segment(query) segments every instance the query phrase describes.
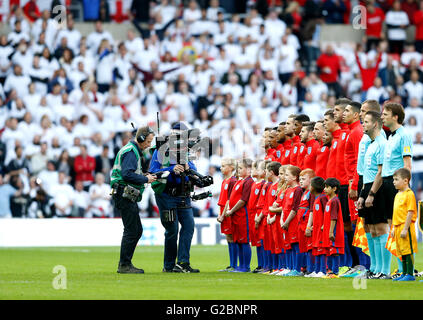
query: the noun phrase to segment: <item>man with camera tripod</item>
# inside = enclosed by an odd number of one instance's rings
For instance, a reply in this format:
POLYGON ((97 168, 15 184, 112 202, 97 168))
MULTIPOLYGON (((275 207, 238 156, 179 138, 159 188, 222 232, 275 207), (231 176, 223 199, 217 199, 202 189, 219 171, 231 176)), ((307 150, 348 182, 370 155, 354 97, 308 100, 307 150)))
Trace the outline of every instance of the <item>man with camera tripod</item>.
MULTIPOLYGON (((182 161, 185 163, 179 163, 172 154, 173 150, 170 150, 170 157, 159 149, 154 151, 150 164, 150 172, 154 174, 166 171, 170 172, 167 178, 166 184, 162 190, 152 187, 155 192, 155 197, 160 213, 160 219, 162 224, 165 229, 164 252, 164 265, 163 272, 194 273, 198 273, 200 270, 191 268, 190 263, 190 251, 191 243, 194 231, 194 220, 193 211, 191 207, 191 199, 189 195, 189 191, 184 189, 185 184, 189 179, 184 174, 190 169, 196 171, 195 165, 190 161, 182 161), (178 234, 179 224, 181 225, 181 229, 179 233, 179 244, 178 241, 178 234)), ((172 134, 178 134, 188 130, 185 124, 177 122, 172 128, 172 134)), ((186 149, 185 157, 189 151, 186 149)))

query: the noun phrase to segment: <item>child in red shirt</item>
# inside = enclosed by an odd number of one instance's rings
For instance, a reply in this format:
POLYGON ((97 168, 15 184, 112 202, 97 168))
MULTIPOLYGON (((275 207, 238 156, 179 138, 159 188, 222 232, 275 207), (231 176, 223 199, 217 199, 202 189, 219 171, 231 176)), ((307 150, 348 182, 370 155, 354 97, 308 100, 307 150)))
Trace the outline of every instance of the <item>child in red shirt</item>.
POLYGON ((288 188, 286 189, 284 197, 284 205, 282 209, 283 215, 280 221, 281 226, 286 232, 285 241, 290 243, 291 249, 287 250, 287 254, 291 254, 291 263, 288 267, 291 271, 284 275, 291 276, 300 276, 301 266, 297 257, 299 253, 298 236, 298 219, 297 214, 302 194, 302 190, 299 184, 299 176, 301 169, 295 166, 290 166, 287 167, 285 174, 285 179, 288 188))
POLYGON ((220 169, 225 179, 222 182, 221 191, 219 197, 218 204, 220 208, 220 212, 217 221, 220 223, 221 233, 225 234, 228 245, 229 252, 230 264, 227 268, 219 271, 225 271, 234 270, 237 265, 237 247, 233 241, 232 232, 232 224, 231 217, 225 217, 225 214, 228 208, 229 202, 229 198, 233 187, 237 180, 237 178, 233 175, 235 171, 236 165, 235 160, 231 159, 223 159, 221 165, 220 169))
POLYGON ((322 229, 322 246, 327 249, 327 253, 328 267, 331 271, 327 273, 326 278, 338 278, 340 259, 340 254, 344 254, 344 228, 341 207, 341 205, 337 195, 340 188, 340 182, 335 178, 328 178, 325 182, 325 187, 324 191, 329 199, 325 207, 322 229))
POLYGON ((266 167, 266 174, 269 179, 272 183, 267 194, 265 205, 263 210, 267 216, 266 233, 265 240, 268 240, 271 253, 272 269, 271 273, 275 273, 279 272, 279 255, 282 251, 282 244, 279 237, 276 236, 277 230, 275 230, 275 222, 279 216, 269 210, 277 198, 277 192, 279 185, 279 176, 278 176, 281 165, 279 162, 270 162, 266 167))
POLYGON ((311 233, 312 243, 312 254, 315 260, 315 268, 313 272, 307 277, 322 277, 326 275, 326 249, 322 247, 321 243, 322 237, 322 230, 324 210, 326 206, 328 200, 327 196, 323 193, 325 185, 325 180, 321 177, 314 177, 311 181, 310 185, 311 185, 310 191, 314 195, 313 210, 309 218, 309 223, 306 230, 306 234, 308 237, 311 233))
POLYGON ((250 272, 251 252, 251 248, 249 243, 248 218, 248 212, 247 207, 251 190, 251 187, 254 181, 251 175, 252 161, 249 159, 241 159, 238 164, 238 172, 239 180, 235 183, 230 196, 228 209, 225 214, 225 216, 232 216, 233 240, 238 246, 239 267, 234 270, 236 272, 250 272))
POLYGON ((311 249, 312 247, 311 234, 307 236, 306 233, 306 229, 311 227, 311 223, 309 221, 312 216, 314 196, 311 192, 310 187, 311 179, 316 175, 312 169, 306 169, 300 172, 299 182, 300 186, 304 191, 302 196, 297 215, 298 217, 298 231, 299 253, 300 251, 299 257, 302 261, 301 262, 301 267, 307 270, 304 274, 310 274, 314 268, 312 257, 311 249))
POLYGON ((261 190, 265 182, 265 172, 262 168, 261 163, 264 161, 258 160, 253 162, 251 175, 255 181, 252 186, 250 196, 248 203, 249 225, 249 230, 250 242, 251 246, 256 247, 256 251, 258 264, 257 268, 253 272, 255 273, 262 269, 264 265, 263 262, 263 248, 260 240, 258 236, 258 229, 255 228, 255 219, 257 211, 257 203, 260 196, 261 190))

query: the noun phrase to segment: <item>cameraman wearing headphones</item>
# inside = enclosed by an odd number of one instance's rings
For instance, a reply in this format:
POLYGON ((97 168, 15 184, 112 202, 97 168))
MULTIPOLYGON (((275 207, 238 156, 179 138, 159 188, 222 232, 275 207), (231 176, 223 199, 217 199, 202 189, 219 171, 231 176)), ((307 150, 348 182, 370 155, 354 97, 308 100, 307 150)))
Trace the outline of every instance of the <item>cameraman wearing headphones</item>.
POLYGON ((154 137, 154 133, 152 129, 148 127, 141 127, 136 132, 135 139, 130 141, 120 149, 116 156, 111 176, 112 197, 114 201, 114 205, 121 215, 124 227, 120 252, 120 258, 117 273, 144 273, 144 270, 134 267, 131 261, 138 242, 142 235, 143 230, 139 213, 139 209, 137 204, 141 199, 146 183, 150 183, 156 181, 156 176, 151 174, 143 174, 142 167, 142 163, 143 151, 149 148, 154 137))
MULTIPOLYGON (((158 181, 152 185, 155 195, 156 202, 159 208, 161 222, 165 230, 164 253, 164 265, 163 272, 194 273, 198 273, 200 270, 191 268, 190 263, 190 251, 191 243, 194 231, 194 218, 189 194, 184 189, 182 181, 188 182, 189 178, 185 176, 184 171, 191 169, 196 171, 195 165, 190 161, 186 160, 179 163, 175 158, 175 152, 170 150, 168 155, 161 148, 154 151, 150 164, 150 172, 157 175, 161 172, 170 172, 165 181, 161 185, 158 181), (181 225, 181 229, 179 233, 179 245, 178 242, 178 234, 179 224, 181 225)), ((173 125, 171 135, 186 133, 188 129, 185 124, 179 122, 173 125)), ((187 159, 188 151, 182 152, 178 153, 187 159)))

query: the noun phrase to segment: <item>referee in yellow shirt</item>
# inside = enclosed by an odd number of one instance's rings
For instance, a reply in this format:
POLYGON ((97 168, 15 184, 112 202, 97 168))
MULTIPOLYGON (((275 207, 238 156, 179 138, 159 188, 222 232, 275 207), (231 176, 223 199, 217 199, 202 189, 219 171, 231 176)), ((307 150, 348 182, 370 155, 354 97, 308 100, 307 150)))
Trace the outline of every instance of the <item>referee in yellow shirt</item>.
POLYGON ((393 183, 398 192, 395 197, 394 203, 392 223, 393 227, 391 236, 395 239, 397 255, 401 255, 403 267, 403 274, 398 278, 393 279, 393 281, 415 281, 414 272, 414 259, 413 254, 417 252, 417 241, 415 229, 415 222, 417 219, 417 208, 415 196, 413 192, 409 187, 409 183, 411 179, 411 173, 409 169, 405 168, 401 168, 396 170, 393 176, 393 183))

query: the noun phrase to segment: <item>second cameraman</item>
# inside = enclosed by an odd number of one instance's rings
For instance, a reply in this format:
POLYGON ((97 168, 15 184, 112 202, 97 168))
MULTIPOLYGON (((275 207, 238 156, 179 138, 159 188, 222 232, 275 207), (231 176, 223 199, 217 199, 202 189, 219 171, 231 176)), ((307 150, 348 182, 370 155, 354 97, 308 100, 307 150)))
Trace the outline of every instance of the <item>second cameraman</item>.
MULTIPOLYGON (((195 165, 190 161, 183 164, 179 164, 171 158, 165 157, 157 150, 155 150, 151 159, 149 172, 153 174, 164 171, 170 171, 164 190, 155 190, 155 197, 160 213, 160 219, 162 224, 165 229, 164 252, 164 265, 163 272, 198 273, 200 270, 191 268, 190 263, 190 251, 194 230, 194 217, 189 194, 183 192, 181 175, 187 183, 189 178, 184 175, 183 172, 190 169, 196 170, 195 165), (181 225, 178 244, 178 235, 179 223, 181 225)), ((172 134, 177 134, 188 129, 183 123, 177 123, 172 128, 172 134)))

